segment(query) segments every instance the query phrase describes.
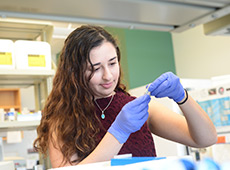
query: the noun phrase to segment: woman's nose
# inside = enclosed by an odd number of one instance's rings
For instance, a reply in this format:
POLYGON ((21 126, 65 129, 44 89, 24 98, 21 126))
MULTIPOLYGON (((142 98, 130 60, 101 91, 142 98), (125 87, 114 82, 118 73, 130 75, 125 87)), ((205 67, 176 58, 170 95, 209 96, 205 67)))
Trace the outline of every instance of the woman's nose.
POLYGON ((104 71, 103 75, 103 79, 108 80, 110 80, 112 78, 112 74, 110 69, 109 68, 105 68, 104 71))

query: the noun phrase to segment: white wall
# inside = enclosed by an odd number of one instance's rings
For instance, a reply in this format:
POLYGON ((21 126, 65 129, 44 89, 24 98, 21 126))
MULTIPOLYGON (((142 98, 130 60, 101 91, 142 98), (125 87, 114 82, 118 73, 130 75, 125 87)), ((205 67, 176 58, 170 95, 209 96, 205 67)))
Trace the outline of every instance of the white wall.
POLYGON ((202 78, 207 79, 216 76, 230 74, 230 36, 208 36, 204 35, 203 30, 203 26, 198 26, 194 28, 181 33, 172 33, 173 46, 174 50, 175 63, 177 75, 182 78, 202 78))
POLYGON ((35 99, 34 86, 28 86, 30 87, 22 88, 20 89, 21 95, 21 103, 22 109, 25 107, 29 109, 31 112, 31 110, 34 111, 35 109, 35 99))

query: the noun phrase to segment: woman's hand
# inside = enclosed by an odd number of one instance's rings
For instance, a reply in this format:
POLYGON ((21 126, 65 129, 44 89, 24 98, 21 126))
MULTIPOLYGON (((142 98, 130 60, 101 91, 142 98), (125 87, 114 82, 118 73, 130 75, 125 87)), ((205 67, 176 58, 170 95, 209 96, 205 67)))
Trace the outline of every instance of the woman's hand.
POLYGON ((125 105, 117 116, 115 120, 108 130, 108 132, 112 134, 121 144, 126 142, 130 134, 139 130, 147 120, 148 118, 148 103, 149 103, 151 99, 149 95, 144 95, 130 102, 125 105))
POLYGON ((180 79, 175 75, 171 72, 166 72, 159 77, 149 85, 148 90, 152 96, 154 96, 157 98, 168 97, 172 99, 177 103, 183 100, 185 96, 185 92, 183 87, 180 82, 180 79))

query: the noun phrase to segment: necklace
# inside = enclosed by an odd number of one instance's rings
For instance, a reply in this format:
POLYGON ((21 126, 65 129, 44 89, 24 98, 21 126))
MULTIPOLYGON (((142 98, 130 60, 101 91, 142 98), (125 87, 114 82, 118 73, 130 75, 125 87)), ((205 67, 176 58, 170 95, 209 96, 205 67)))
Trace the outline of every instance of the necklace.
POLYGON ((96 101, 97 100, 94 100, 97 106, 101 111, 101 118, 104 119, 105 119, 105 113, 104 115, 105 110, 109 107, 113 99, 114 95, 113 94, 107 106, 102 110, 101 108, 96 101))

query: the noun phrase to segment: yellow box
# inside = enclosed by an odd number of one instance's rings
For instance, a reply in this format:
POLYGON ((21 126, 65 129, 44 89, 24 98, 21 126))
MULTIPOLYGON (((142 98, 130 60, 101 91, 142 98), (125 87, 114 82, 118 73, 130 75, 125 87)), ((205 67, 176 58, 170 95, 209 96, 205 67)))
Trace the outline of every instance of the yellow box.
POLYGON ((51 49, 50 44, 49 44, 46 42, 37 41, 33 41, 17 40, 15 43, 15 48, 16 68, 19 69, 35 69, 50 70, 51 68, 51 49))
POLYGON ((12 40, 4 39, 0 39, 0 69, 15 69, 15 64, 14 47, 14 42, 12 40))

